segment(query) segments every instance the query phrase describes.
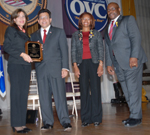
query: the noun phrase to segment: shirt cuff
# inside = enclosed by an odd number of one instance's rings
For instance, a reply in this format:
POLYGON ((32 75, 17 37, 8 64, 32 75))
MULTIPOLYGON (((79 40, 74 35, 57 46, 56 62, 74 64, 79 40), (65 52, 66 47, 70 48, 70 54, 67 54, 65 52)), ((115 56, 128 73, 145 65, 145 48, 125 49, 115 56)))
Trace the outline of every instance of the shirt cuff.
POLYGON ((64 69, 68 71, 70 70, 66 68, 61 68, 64 69))

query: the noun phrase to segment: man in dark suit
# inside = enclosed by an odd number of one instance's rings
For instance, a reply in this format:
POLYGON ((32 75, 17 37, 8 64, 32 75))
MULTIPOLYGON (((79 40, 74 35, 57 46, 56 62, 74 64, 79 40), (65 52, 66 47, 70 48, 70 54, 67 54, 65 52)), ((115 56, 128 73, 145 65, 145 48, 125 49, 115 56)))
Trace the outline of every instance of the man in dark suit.
POLYGON ((130 115, 128 119, 121 121, 128 127, 135 126, 141 123, 142 117, 141 101, 142 81, 142 77, 143 65, 147 60, 145 53, 141 45, 141 38, 139 30, 136 22, 134 17, 132 16, 121 16, 120 13, 121 9, 119 7, 117 3, 110 3, 107 8, 108 16, 111 20, 107 30, 105 34, 106 48, 106 64, 108 73, 112 75, 116 72, 118 80, 121 84, 127 102, 129 107, 130 113, 130 115))
POLYGON ((36 70, 38 83, 39 95, 41 107, 42 117, 44 125, 45 126, 41 127, 42 130, 52 128, 54 122, 52 106, 52 100, 51 98, 53 93, 53 95, 54 99, 58 117, 62 126, 63 126, 65 130, 71 129, 70 121, 68 113, 67 105, 66 100, 65 79, 64 79, 68 74, 68 52, 66 36, 64 30, 54 27, 51 24, 52 20, 51 16, 51 12, 47 9, 41 9, 38 14, 38 23, 40 24, 41 28, 37 31, 31 35, 31 40, 34 41, 38 41, 43 44, 43 59, 40 63, 35 63, 36 70))

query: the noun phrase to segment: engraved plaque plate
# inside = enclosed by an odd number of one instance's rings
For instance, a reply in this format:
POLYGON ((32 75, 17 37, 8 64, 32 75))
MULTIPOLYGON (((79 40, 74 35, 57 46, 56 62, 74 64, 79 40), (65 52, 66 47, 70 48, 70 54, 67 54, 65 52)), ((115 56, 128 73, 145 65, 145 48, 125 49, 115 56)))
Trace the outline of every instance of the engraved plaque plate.
POLYGON ((29 55, 32 59, 34 62, 41 62, 43 60, 43 56, 41 44, 40 42, 28 41, 25 43, 25 53, 29 55))

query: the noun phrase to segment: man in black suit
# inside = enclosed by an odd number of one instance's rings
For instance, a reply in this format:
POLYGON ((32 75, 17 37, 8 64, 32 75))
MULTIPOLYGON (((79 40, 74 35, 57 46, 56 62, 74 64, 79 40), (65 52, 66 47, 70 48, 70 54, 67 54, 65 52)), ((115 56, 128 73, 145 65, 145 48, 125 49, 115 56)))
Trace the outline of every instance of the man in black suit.
POLYGON ((68 74, 69 65, 68 64, 68 52, 66 36, 64 30, 52 26, 51 23, 52 22, 51 13, 48 9, 41 9, 38 14, 38 23, 40 24, 41 28, 37 31, 31 35, 31 40, 34 41, 38 41, 43 44, 43 60, 40 62, 35 64, 37 76, 39 93, 41 107, 42 117, 44 125, 41 129, 43 130, 46 129, 52 128, 54 122, 52 106, 52 93, 54 98, 58 117, 62 126, 63 126, 65 130, 71 129, 70 121, 68 113, 67 105, 66 100, 65 79, 64 79, 68 74))
POLYGON ((136 22, 134 17, 132 16, 124 16, 120 15, 120 13, 121 9, 119 7, 117 3, 109 3, 107 10, 108 14, 108 16, 111 20, 107 30, 106 31, 105 35, 106 47, 106 63, 107 69, 109 74, 113 75, 114 73, 115 72, 119 81, 121 85, 127 102, 130 110, 130 115, 128 119, 121 121, 128 127, 135 126, 139 124, 141 124, 142 116, 141 101, 142 81, 142 77, 143 65, 147 60, 147 58, 143 49, 141 45, 141 36, 136 22), (113 64, 114 68, 112 66, 113 64))

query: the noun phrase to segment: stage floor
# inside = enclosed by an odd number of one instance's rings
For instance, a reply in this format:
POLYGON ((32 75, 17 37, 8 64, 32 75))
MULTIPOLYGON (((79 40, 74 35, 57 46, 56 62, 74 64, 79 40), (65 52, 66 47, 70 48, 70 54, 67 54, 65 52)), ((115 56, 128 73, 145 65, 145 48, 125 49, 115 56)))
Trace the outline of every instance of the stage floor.
MULTIPOLYGON (((150 103, 142 103, 142 109, 143 115, 142 124, 138 126, 130 128, 125 127, 122 123, 121 121, 124 119, 128 118, 129 114, 127 104, 103 104, 103 119, 102 123, 98 126, 96 127, 92 124, 86 127, 81 127, 80 110, 79 108, 78 110, 78 114, 79 114, 78 118, 73 117, 69 118, 71 119, 72 130, 68 132, 63 131, 63 129, 59 122, 55 108, 54 106, 54 118, 55 120, 53 129, 46 130, 44 131, 40 130, 40 128, 42 125, 43 124, 39 121, 35 124, 27 124, 27 127, 32 129, 32 131, 26 134, 33 135, 150 135, 150 103)), ((10 110, 4 111, 2 109, 3 114, 0 117, 0 135, 9 135, 18 134, 13 132, 10 125, 10 110)), ((69 109, 69 114, 71 114, 71 109, 69 109)))

